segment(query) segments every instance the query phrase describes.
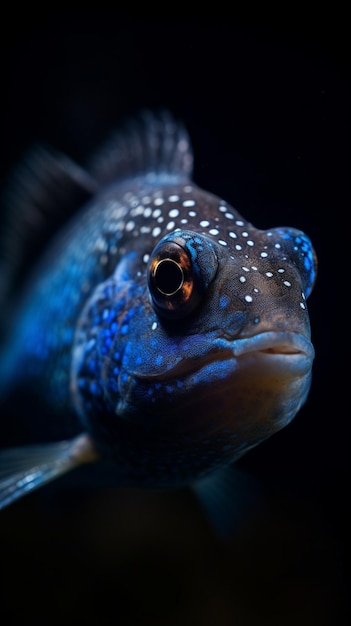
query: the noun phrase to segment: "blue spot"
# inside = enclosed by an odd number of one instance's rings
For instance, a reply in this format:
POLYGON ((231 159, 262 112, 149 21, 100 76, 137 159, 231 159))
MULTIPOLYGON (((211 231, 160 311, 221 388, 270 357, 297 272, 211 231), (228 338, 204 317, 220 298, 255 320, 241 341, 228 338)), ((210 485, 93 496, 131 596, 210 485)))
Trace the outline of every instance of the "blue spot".
POLYGON ((95 381, 91 381, 89 387, 90 392, 94 395, 100 395, 100 389, 95 381))
POLYGON ((90 360, 88 364, 88 369, 90 373, 95 374, 96 372, 96 361, 94 360, 90 360))
POLYGON ((155 360, 156 365, 158 366, 162 364, 163 360, 163 355, 157 355, 157 356, 155 360))
POLYGON ((229 305, 230 301, 230 298, 226 295, 221 295, 219 303, 221 308, 225 308, 229 305))

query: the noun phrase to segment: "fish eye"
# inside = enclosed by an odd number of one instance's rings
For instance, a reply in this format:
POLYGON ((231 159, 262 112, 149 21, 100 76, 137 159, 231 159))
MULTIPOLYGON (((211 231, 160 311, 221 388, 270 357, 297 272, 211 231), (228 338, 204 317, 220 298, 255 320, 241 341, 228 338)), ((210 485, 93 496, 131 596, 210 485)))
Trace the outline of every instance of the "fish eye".
POLYGON ((184 230, 182 234, 177 233, 166 237, 156 246, 150 258, 148 268, 148 286, 154 308, 160 316, 172 319, 182 318, 191 313, 198 305, 202 298, 205 291, 217 268, 217 261, 211 243, 206 243, 197 235, 187 234, 184 230))
POLYGON ((184 281, 184 273, 180 264, 172 258, 166 258, 159 261, 155 267, 153 277, 156 288, 159 292, 161 294, 165 296, 174 296, 182 288, 184 281))

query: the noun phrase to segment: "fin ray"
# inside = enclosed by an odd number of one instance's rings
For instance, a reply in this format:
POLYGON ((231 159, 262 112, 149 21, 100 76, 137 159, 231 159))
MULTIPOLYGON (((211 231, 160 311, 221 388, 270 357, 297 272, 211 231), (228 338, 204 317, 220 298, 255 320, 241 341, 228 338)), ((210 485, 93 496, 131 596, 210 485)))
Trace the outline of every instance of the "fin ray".
POLYGON ((4 508, 31 491, 43 485, 82 464, 98 460, 99 456, 94 447, 89 435, 83 434, 71 440, 40 445, 6 449, 0 452, 0 510, 4 508))
POLYGON ((192 174, 193 158, 190 141, 185 127, 176 121, 168 111, 162 111, 157 115, 148 110, 143 110, 136 120, 129 120, 108 139, 91 159, 87 168, 95 179, 104 184, 130 177, 148 174, 160 175, 165 174, 175 175, 181 180, 189 180, 192 174))
POLYGON ((50 238, 67 219, 96 193, 99 185, 89 174, 65 155, 38 143, 27 150, 18 165, 13 171, 3 192, 1 200, 3 217, 0 234, 0 246, 1 298, 5 296, 10 287, 14 289, 14 283, 22 278, 30 266, 38 257, 50 238))

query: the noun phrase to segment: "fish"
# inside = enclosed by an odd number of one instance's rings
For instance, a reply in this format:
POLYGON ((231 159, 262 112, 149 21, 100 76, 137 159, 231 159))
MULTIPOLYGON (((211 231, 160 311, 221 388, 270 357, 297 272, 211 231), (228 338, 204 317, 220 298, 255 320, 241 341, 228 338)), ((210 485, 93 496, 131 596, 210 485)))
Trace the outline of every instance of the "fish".
POLYGON ((187 129, 169 112, 144 111, 114 132, 82 166, 42 144, 31 149, 15 172, 6 196, 0 266, 3 301, 3 345, 0 358, 0 401, 6 433, 0 454, 0 509, 8 506, 27 493, 79 467, 103 467, 114 485, 155 489, 191 487, 206 507, 218 510, 222 486, 225 501, 236 504, 229 475, 238 458, 289 424, 308 398, 314 357, 309 316, 306 301, 316 281, 317 256, 308 235, 296 228, 281 226, 262 230, 256 228, 225 200, 199 187, 193 180, 193 151, 187 129))

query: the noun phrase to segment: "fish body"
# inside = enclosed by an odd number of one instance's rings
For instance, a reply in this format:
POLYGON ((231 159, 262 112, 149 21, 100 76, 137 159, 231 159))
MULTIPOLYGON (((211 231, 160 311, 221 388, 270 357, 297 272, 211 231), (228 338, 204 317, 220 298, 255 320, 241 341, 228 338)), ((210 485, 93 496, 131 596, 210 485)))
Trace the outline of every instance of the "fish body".
POLYGON ((191 179, 192 155, 189 139, 184 129, 166 115, 158 117, 148 116, 112 139, 93 160, 87 172, 71 176, 75 166, 65 162, 65 176, 87 189, 88 201, 60 228, 27 278, 26 285, 16 303, 14 322, 0 362, 0 392, 15 416, 25 409, 23 397, 32 410, 21 417, 27 444, 11 481, 7 461, 12 448, 0 454, 0 467, 4 467, 3 503, 8 504, 27 491, 84 462, 108 458, 119 484, 153 487, 168 487, 200 483, 288 424, 306 400, 310 386, 313 354, 306 300, 315 281, 316 262, 312 244, 303 232, 286 226, 259 231, 224 200, 198 187, 191 179), (33 470, 33 463, 26 464, 35 449, 34 480, 21 489, 20 481, 33 470))

